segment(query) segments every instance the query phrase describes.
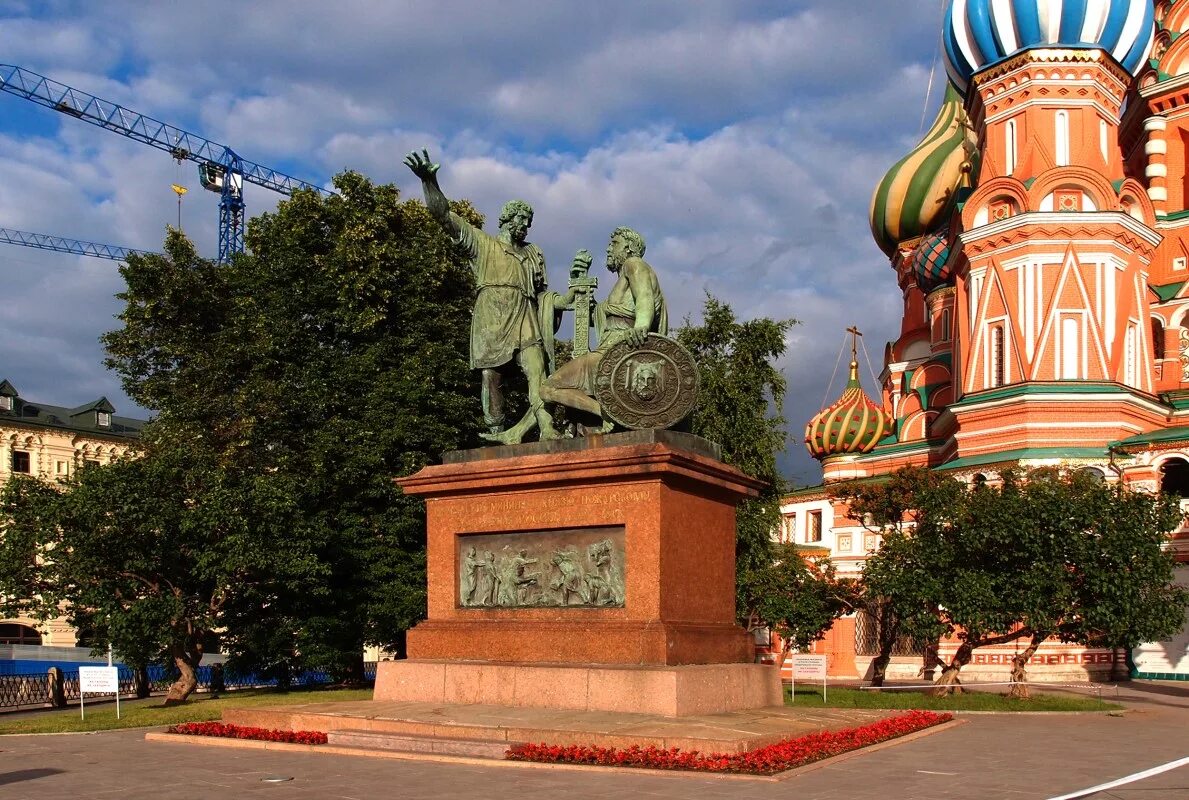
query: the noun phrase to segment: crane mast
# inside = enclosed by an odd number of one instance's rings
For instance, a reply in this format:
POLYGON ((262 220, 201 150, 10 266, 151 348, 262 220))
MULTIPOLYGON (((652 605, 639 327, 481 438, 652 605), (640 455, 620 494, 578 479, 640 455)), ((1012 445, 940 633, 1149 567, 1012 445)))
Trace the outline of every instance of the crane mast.
POLYGON ((275 170, 243 159, 229 147, 131 110, 18 66, 0 64, 0 90, 164 151, 180 162, 186 160, 198 163, 200 181, 205 189, 220 193, 218 261, 225 263, 236 253, 244 250, 244 205, 242 190, 244 181, 286 195, 298 189, 309 189, 330 194, 319 187, 275 170))

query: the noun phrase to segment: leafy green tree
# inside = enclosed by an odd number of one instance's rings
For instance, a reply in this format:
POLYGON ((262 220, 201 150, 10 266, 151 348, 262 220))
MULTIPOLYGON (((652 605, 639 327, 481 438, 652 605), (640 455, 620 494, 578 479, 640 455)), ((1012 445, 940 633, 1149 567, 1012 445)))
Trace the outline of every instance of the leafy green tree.
POLYGON ((958 686, 960 673, 977 648, 1024 639, 1028 645, 1012 659, 1013 696, 1027 697, 1025 665, 1042 642, 1051 637, 1077 644, 1129 648, 1143 641, 1163 639, 1180 628, 1189 593, 1173 583, 1173 558, 1162 546, 1182 518, 1174 499, 1129 490, 1083 473, 1064 474, 1053 469, 1024 473, 1004 473, 1001 484, 976 486, 972 490, 923 492, 913 498, 918 509, 912 532, 893 537, 886 553, 869 560, 868 589, 889 597, 907 618, 926 620, 933 616, 960 644, 938 680, 940 694, 958 686))
MULTIPOLYGON (((293 510, 286 529, 269 529, 269 518, 250 502, 237 509, 249 529, 292 542, 312 564, 298 583, 279 571, 277 579, 241 584, 221 608, 224 640, 236 667, 270 669, 282 677, 305 666, 325 667, 347 677, 361 677, 364 644, 400 648, 404 630, 424 615, 424 505, 399 493, 391 478, 414 472, 446 451, 477 442, 478 388, 465 359, 474 284, 467 263, 419 202, 401 202, 394 186, 375 186, 355 172, 335 178, 336 196, 298 191, 273 213, 251 220, 246 238, 251 251, 222 266, 198 259, 188 241, 176 232, 167 237, 165 257, 132 257, 123 271, 127 284, 121 329, 105 335, 109 366, 118 372, 130 397, 159 414, 150 431, 151 446, 178 451, 198 450, 240 487, 261 480, 293 510)), ((482 220, 468 204, 456 204, 455 210, 480 225, 482 220)))
POLYGON ((210 634, 220 626, 223 609, 238 589, 262 578, 300 580, 303 571, 284 572, 291 543, 260 535, 262 530, 282 530, 291 515, 286 498, 276 496, 271 481, 237 486, 236 477, 203 462, 201 454, 150 450, 142 456, 82 469, 57 488, 32 479, 13 479, 0 494, 4 535, 0 541, 0 591, 38 619, 52 618, 65 607, 75 624, 87 624, 137 667, 165 657, 181 675, 166 695, 165 705, 183 701, 196 687, 196 671, 210 634), (247 506, 257 510, 253 526, 240 511, 247 506))
MULTIPOLYGON (((782 412, 786 381, 774 362, 784 354, 786 333, 797 321, 762 318, 743 322, 738 321, 731 307, 708 295, 704 304, 702 324, 694 325, 688 318, 676 334, 676 339, 692 353, 700 368, 700 401, 691 421, 691 431, 721 445, 724 460, 750 476, 767 482, 759 498, 742 502, 737 511, 737 587, 747 584, 747 573, 771 565, 770 536, 780 523, 779 502, 786 485, 776 466, 776 455, 783 450, 786 437, 782 412)), ((746 618, 746 600, 740 593, 737 606, 741 620, 746 618)))
POLYGON ((827 558, 807 560, 794 544, 779 544, 772 548, 772 562, 744 574, 740 589, 746 615, 752 627, 766 627, 781 638, 784 645, 779 663, 783 664, 788 654, 794 647, 805 650, 824 637, 839 617, 854 611, 859 598, 856 581, 838 577, 833 565, 827 558))
POLYGON ((878 651, 872 662, 872 686, 882 686, 896 643, 906 637, 924 645, 925 673, 932 670, 936 657, 936 642, 945 632, 933 600, 941 589, 935 584, 944 577, 935 571, 935 564, 922 562, 910 534, 930 510, 945 513, 964 491, 962 485, 950 477, 925 468, 909 467, 894 472, 883 480, 839 485, 831 494, 847 504, 849 516, 860 521, 863 527, 884 537, 882 547, 865 562, 862 582, 864 587, 862 604, 875 625, 878 651))

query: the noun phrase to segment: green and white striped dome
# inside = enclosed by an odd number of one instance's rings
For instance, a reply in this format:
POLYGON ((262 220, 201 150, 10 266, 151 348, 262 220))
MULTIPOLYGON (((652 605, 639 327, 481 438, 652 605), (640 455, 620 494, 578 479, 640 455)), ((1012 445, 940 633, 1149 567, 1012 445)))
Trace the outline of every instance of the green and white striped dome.
POLYGON ((872 233, 878 245, 890 257, 899 244, 940 228, 954 210, 957 191, 966 170, 973 175, 977 167, 977 138, 973 130, 964 125, 963 100, 952 84, 948 84, 939 113, 930 130, 918 146, 889 170, 875 191, 870 208, 870 222, 872 233))

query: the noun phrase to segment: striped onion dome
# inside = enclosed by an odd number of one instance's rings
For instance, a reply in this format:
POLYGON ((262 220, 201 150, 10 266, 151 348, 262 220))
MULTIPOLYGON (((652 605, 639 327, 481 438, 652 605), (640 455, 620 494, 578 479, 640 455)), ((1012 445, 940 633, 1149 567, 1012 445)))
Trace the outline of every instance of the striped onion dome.
POLYGON ((1137 74, 1150 51, 1155 34, 1153 0, 950 0, 943 23, 943 48, 949 77, 964 94, 973 75, 1021 51, 1035 47, 1100 48, 1106 51, 1130 73, 1137 74))
POLYGON ((872 199, 870 211, 870 227, 876 242, 887 255, 891 256, 899 244, 936 229, 947 221, 955 206, 955 194, 963 175, 963 165, 972 174, 977 174, 977 138, 973 130, 964 124, 963 100, 954 87, 948 85, 937 117, 929 131, 916 148, 893 166, 878 185, 872 199))
POLYGON ((912 269, 916 277, 918 287, 926 293, 947 283, 950 277, 948 263, 951 248, 947 231, 943 230, 925 236, 919 243, 912 256, 912 269))
POLYGON ((832 456, 844 454, 860 454, 869 452, 891 431, 892 419, 882 408, 866 396, 859 383, 857 359, 850 362, 850 375, 845 390, 836 402, 816 415, 806 426, 805 439, 808 451, 815 458, 820 460, 832 456))

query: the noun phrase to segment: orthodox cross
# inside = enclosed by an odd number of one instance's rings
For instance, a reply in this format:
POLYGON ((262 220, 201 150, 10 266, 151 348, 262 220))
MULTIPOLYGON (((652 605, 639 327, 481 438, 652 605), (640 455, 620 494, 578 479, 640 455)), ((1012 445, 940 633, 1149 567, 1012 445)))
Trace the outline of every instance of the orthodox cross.
POLYGON ((864 335, 858 330, 857 326, 852 326, 846 329, 846 332, 852 334, 852 361, 857 362, 857 343, 858 337, 864 335))

